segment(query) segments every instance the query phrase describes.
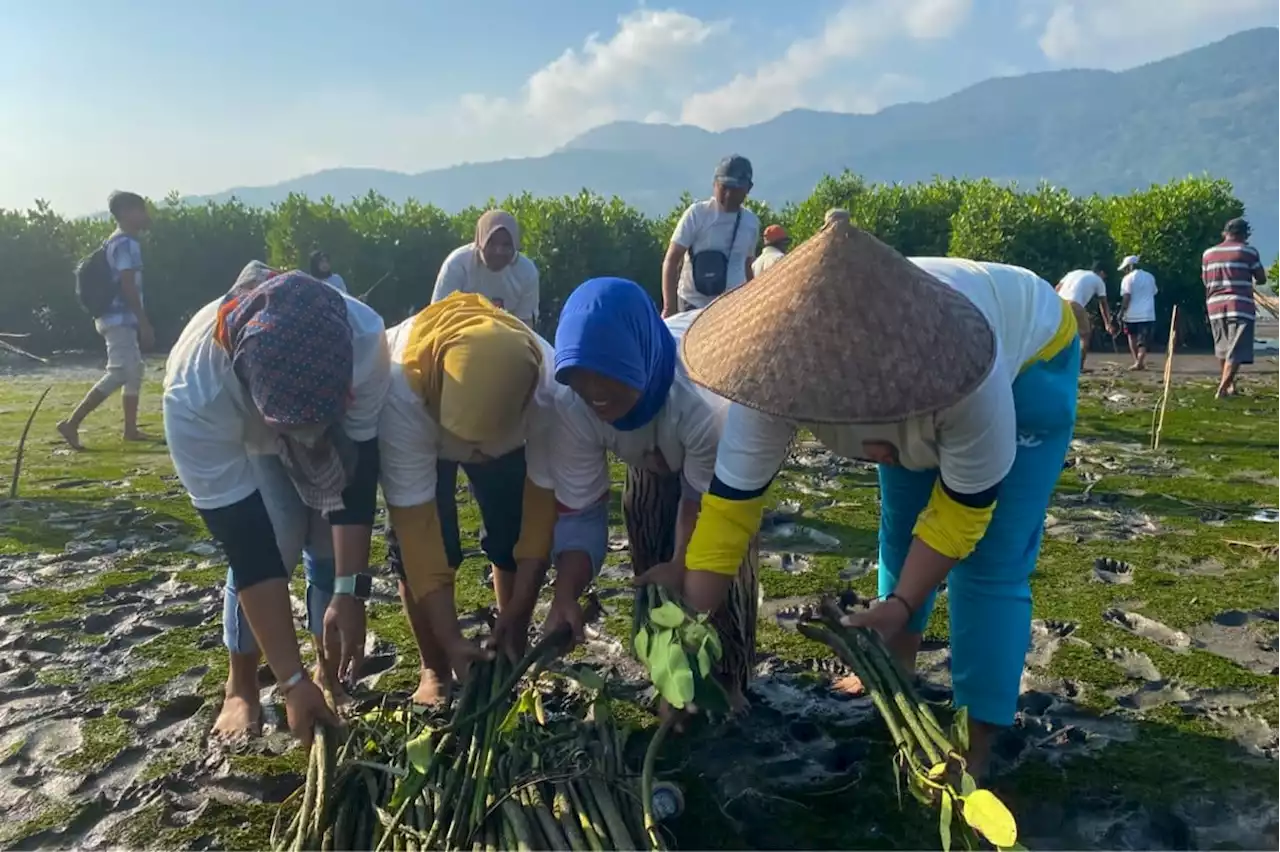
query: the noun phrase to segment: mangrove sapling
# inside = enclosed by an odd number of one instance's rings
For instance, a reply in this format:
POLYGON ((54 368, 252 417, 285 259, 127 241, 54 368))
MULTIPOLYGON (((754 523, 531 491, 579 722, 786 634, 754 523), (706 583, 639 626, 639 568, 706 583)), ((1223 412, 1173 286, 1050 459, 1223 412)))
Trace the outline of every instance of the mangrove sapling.
POLYGON ((954 817, 959 811, 961 840, 972 849, 976 832, 1001 849, 1016 847, 1016 822, 1002 803, 991 792, 979 788, 967 770, 964 753, 968 746, 967 714, 963 708, 957 711, 951 734, 945 732, 927 703, 918 696, 912 683, 888 651, 878 634, 868 629, 843 626, 841 610, 830 600, 820 606, 817 618, 800 622, 798 628, 804 636, 827 645, 859 678, 888 729, 895 746, 896 784, 905 776, 909 791, 923 803, 939 808, 939 836, 945 852, 950 850, 954 817))

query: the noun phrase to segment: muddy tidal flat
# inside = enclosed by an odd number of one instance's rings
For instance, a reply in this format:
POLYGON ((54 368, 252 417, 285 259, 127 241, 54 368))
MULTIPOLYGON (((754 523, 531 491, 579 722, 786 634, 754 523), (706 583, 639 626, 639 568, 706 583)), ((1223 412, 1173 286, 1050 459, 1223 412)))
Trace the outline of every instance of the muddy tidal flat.
MULTIPOLYGON (((1149 449, 1161 367, 1157 357, 1149 374, 1136 377, 1101 359, 1082 381, 1078 429, 1047 522, 1041 561, 1033 581, 1035 620, 1017 723, 998 739, 994 790, 1011 808, 1028 849, 1273 849, 1277 847, 1277 388, 1275 359, 1263 359, 1243 378, 1244 396, 1215 403, 1212 378, 1193 372, 1176 374, 1159 450, 1149 449)), ((212 744, 208 734, 222 691, 221 597, 226 568, 176 481, 163 443, 122 443, 118 401, 95 413, 81 433, 88 451, 73 454, 53 430, 97 377, 96 366, 0 364, 0 848, 264 849, 276 805, 299 785, 306 758, 285 733, 273 681, 264 667, 265 736, 241 743, 212 744), (31 429, 16 497, 9 498, 9 478, 20 433, 37 398, 52 387, 31 429)), ((801 440, 775 486, 763 538, 760 658, 748 715, 671 740, 658 769, 686 790, 685 814, 669 826, 680 848, 937 848, 936 816, 895 793, 888 736, 867 699, 844 695, 831 685, 847 672, 821 647, 793 630, 798 611, 827 593, 874 594, 878 501, 874 468, 832 457, 817 443, 801 440)), ((596 591, 601 613, 572 663, 594 666, 608 679, 617 714, 636 728, 653 727, 652 696, 624 649, 630 618, 630 564, 615 491, 609 563, 596 591)), ((361 693, 405 695, 416 681, 417 656, 382 562, 382 543, 375 535, 376 586, 361 693)), ((458 580, 459 607, 478 630, 491 599, 476 538, 477 511, 463 488, 458 496, 467 557, 458 580)), ((945 593, 929 627, 921 670, 928 696, 944 703, 951 692, 945 593)), ((144 429, 159 437, 159 362, 151 363, 142 405, 144 429)))

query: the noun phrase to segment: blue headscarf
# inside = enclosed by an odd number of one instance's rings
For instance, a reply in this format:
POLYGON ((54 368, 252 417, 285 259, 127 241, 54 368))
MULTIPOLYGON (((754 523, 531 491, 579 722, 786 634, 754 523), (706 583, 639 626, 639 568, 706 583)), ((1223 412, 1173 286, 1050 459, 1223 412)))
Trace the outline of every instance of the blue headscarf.
POLYGON ((588 369, 620 382, 640 392, 641 398, 630 411, 611 425, 622 431, 632 431, 649 423, 664 405, 674 378, 676 363, 676 343, 648 294, 635 282, 615 277, 589 279, 573 291, 564 303, 555 337, 555 361, 556 379, 563 384, 565 372, 573 367, 588 369))

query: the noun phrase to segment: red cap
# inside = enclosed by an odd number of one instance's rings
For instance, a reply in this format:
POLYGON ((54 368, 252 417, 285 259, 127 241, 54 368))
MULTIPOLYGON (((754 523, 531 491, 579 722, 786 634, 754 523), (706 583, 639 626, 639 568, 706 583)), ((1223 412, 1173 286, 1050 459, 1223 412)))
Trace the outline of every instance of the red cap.
POLYGON ((766 227, 763 233, 763 242, 767 245, 771 245, 789 239, 785 230, 781 225, 773 224, 766 227))

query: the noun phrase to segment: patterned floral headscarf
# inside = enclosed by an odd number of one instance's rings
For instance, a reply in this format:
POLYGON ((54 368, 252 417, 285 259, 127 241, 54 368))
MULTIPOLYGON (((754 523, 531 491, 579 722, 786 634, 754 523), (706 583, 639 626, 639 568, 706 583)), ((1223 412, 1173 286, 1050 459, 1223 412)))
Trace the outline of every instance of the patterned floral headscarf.
POLYGON ((279 453, 304 501, 323 512, 342 508, 341 493, 351 473, 337 425, 349 401, 354 361, 352 335, 342 294, 299 270, 277 273, 263 265, 249 265, 221 305, 215 332, 216 340, 230 355, 234 370, 265 422, 279 433, 279 453), (307 426, 317 430, 310 441, 299 440, 297 432, 307 426))

